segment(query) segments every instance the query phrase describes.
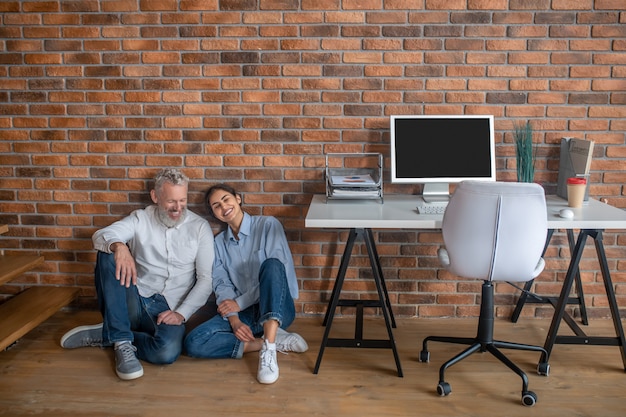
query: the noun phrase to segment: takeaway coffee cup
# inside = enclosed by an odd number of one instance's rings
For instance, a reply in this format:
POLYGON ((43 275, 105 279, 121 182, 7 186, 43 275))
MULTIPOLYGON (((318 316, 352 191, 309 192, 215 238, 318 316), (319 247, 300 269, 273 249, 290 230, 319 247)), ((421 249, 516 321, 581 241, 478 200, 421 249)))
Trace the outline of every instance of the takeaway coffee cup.
POLYGON ((585 178, 573 177, 567 179, 567 186, 568 206, 574 208, 578 208, 582 207, 586 190, 587 182, 585 178))

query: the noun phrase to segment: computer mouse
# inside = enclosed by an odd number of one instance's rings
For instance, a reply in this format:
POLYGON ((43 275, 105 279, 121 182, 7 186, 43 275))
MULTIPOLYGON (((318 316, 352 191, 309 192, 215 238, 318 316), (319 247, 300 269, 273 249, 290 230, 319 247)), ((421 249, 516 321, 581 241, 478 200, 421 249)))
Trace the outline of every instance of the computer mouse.
POLYGON ((565 208, 560 210, 559 215, 562 218, 570 219, 574 218, 574 212, 570 209, 565 208))

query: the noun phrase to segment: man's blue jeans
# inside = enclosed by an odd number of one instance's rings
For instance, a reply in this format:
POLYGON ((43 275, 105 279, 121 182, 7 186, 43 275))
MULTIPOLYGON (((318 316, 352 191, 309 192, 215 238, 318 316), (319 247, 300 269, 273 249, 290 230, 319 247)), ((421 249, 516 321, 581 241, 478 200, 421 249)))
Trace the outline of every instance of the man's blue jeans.
POLYGON ((115 266, 114 255, 98 251, 95 272, 95 285, 100 308, 103 318, 103 345, 108 346, 121 341, 131 341, 137 349, 137 355, 139 359, 156 364, 170 364, 178 358, 182 351, 182 343, 185 331, 185 325, 178 325, 156 324, 158 314, 170 309, 164 297, 160 293, 147 298, 140 296, 136 286, 132 284, 129 289, 121 285, 115 277, 115 266))
MULTIPOLYGON (((241 321, 250 327, 256 337, 260 337, 263 333, 263 323, 270 319, 277 320, 281 328, 286 329, 295 320, 295 307, 289 289, 284 266, 279 260, 272 258, 264 261, 260 268, 259 279, 259 290, 260 296, 259 303, 253 305, 238 313, 241 321)), ((190 332, 185 339, 184 343, 186 351, 189 356, 201 358, 242 358, 244 345, 234 334, 228 320, 218 315, 201 324, 190 332)))

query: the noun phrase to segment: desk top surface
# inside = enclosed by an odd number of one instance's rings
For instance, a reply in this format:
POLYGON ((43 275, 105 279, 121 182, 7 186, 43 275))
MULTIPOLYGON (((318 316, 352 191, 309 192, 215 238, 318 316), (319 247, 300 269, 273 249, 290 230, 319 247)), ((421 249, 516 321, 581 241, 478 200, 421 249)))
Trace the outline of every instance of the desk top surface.
MULTIPOLYGON (((419 214, 417 210, 417 196, 411 195, 385 195, 383 204, 378 200, 326 200, 326 195, 314 195, 305 220, 305 227, 331 228, 424 229, 440 229, 443 215, 427 215, 419 214)), ((559 211, 567 206, 567 201, 559 197, 551 195, 546 197, 547 205, 548 228, 553 229, 626 229, 626 211, 606 204, 592 198, 581 208, 572 210, 574 214, 574 219, 566 219, 559 217, 559 211)))

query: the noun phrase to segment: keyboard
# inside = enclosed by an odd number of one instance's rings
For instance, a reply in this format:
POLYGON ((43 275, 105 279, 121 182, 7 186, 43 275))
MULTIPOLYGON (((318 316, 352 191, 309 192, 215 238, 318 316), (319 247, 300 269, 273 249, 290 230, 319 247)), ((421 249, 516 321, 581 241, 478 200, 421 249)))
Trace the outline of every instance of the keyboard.
POLYGON ((444 214, 448 203, 424 203, 417 206, 418 214, 433 214, 435 215, 444 214))

